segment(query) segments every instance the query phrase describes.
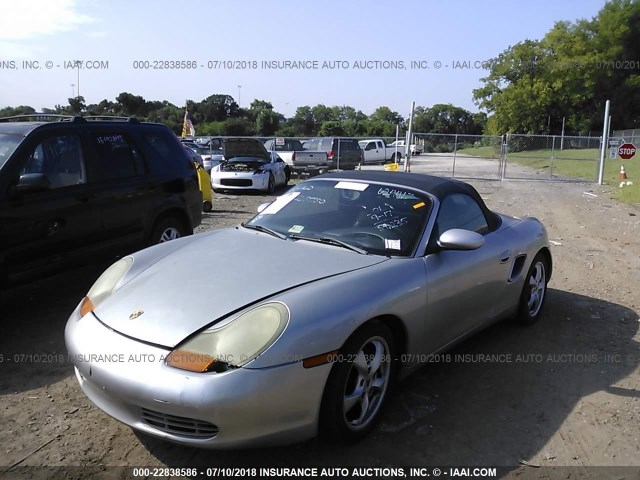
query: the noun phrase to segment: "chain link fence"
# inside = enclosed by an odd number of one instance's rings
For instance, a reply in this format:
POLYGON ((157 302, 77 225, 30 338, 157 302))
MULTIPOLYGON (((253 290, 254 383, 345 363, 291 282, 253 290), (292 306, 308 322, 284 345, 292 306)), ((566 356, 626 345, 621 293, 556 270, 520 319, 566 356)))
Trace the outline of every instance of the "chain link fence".
MULTIPOLYGON (((582 136, 509 134, 503 136, 455 134, 415 133, 410 148, 412 152, 412 165, 420 165, 420 171, 433 175, 464 179, 485 179, 489 180, 518 179, 556 181, 597 181, 602 137, 582 136)), ((404 163, 406 156, 405 145, 394 146, 395 137, 347 137, 333 136, 334 141, 327 143, 326 153, 341 159, 347 155, 346 142, 352 145, 356 139, 362 151, 360 164, 364 168, 373 168, 392 162, 404 163)), ((323 146, 317 140, 309 142, 312 137, 254 137, 262 141, 268 150, 274 150, 287 163, 293 166, 295 155, 301 156, 312 146, 318 147, 323 146)), ((221 139, 230 137, 201 137, 194 140, 207 144, 205 148, 214 149, 219 148, 221 139)), ((615 137, 624 136, 624 141, 633 141, 633 133, 640 133, 640 130, 615 131, 615 137)), ((404 135, 398 139, 404 143, 404 135)), ((640 136, 635 139, 640 143, 640 136)))
POLYGON ((597 178, 601 144, 601 137, 583 136, 539 135, 507 134, 505 146, 502 178, 513 179, 596 181, 597 178))
POLYGON ((618 137, 625 140, 623 142, 632 143, 636 145, 640 144, 640 129, 628 129, 615 131, 612 134, 613 137, 618 137))

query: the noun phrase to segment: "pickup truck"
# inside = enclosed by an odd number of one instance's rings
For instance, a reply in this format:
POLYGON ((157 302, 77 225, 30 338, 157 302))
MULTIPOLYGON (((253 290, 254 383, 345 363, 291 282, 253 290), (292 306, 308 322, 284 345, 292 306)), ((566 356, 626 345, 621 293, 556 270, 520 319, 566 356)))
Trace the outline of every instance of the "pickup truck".
POLYGON ((304 150, 296 152, 295 158, 293 160, 293 170, 299 173, 305 172, 310 173, 323 173, 329 170, 341 169, 342 170, 354 170, 363 160, 363 153, 356 138, 328 137, 314 137, 304 142, 304 150))
POLYGON ((278 155, 287 165, 292 166, 297 152, 303 151, 303 147, 301 142, 299 139, 291 138, 281 138, 270 139, 264 142, 265 148, 269 151, 275 151, 278 155))
MULTIPOLYGON (((412 156, 416 155, 420 155, 423 151, 423 146, 421 145, 414 144, 410 144, 410 151, 412 156)), ((389 145, 395 148, 396 144, 398 147, 398 149, 403 151, 404 153, 406 142, 405 144, 405 140, 397 140, 392 143, 389 145)))
POLYGON ((387 145, 385 143, 382 139, 374 139, 361 140, 358 142, 364 153, 364 163, 375 163, 400 162, 404 153, 404 147, 387 145))

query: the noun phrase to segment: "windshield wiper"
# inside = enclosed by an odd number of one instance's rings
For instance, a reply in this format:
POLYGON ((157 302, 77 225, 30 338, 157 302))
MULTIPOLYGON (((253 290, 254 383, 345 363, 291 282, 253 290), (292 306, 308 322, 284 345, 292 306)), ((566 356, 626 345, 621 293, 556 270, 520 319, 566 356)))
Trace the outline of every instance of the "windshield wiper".
POLYGON ((328 237, 314 237, 304 236, 296 234, 292 234, 288 237, 295 240, 306 240, 314 242, 333 245, 342 247, 364 255, 368 255, 368 251, 355 246, 348 243, 334 238, 328 237))
POLYGON ((289 237, 281 233, 264 226, 260 225, 253 225, 244 223, 240 223, 244 228, 251 229, 266 233, 280 239, 285 240, 289 237))

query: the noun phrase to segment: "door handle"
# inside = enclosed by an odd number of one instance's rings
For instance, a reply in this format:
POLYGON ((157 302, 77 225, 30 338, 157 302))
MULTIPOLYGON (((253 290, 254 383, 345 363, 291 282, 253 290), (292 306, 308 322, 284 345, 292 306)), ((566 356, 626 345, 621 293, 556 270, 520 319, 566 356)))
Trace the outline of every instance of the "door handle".
POLYGON ((505 250, 500 256, 500 263, 504 264, 504 263, 508 262, 511 256, 511 251, 509 250, 505 250))

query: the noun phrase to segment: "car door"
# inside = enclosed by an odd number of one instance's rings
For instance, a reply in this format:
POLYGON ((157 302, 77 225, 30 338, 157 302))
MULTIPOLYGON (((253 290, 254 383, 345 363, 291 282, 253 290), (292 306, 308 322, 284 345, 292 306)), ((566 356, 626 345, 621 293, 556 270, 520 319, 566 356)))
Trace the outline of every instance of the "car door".
POLYGON ((89 180, 86 167, 86 141, 80 129, 67 125, 64 129, 47 128, 34 132, 25 139, 3 171, 8 178, 0 192, 0 264, 3 256, 6 270, 10 278, 15 279, 55 268, 65 262, 81 256, 93 248, 99 242, 101 231, 101 217, 96 205, 92 184, 89 180))
POLYGON ((364 159, 365 163, 374 163, 376 160, 376 142, 374 141, 371 141, 367 142, 363 149, 364 155, 364 159))
POLYGON ((276 185, 283 185, 287 183, 285 170, 286 164, 280 157, 276 155, 272 162, 273 162, 273 166, 276 185))
POLYGON ((508 276, 510 254, 507 245, 498 232, 489 230, 489 225, 481 208, 473 198, 465 194, 456 193, 449 195, 442 200, 424 260, 427 278, 427 314, 425 330, 426 340, 430 350, 435 350, 478 328, 489 320, 504 289, 508 276), (484 245, 477 249, 465 251, 440 249, 436 243, 440 235, 453 227, 477 232, 484 236, 484 245), (444 339, 437 342, 431 339, 444 339))
POLYGON ((102 213, 104 237, 104 242, 116 248, 121 245, 138 244, 144 240, 145 229, 155 196, 161 195, 157 186, 151 180, 145 166, 142 150, 137 144, 132 130, 113 126, 96 126, 90 130, 88 137, 91 153, 90 172, 95 180, 96 201, 102 213))

